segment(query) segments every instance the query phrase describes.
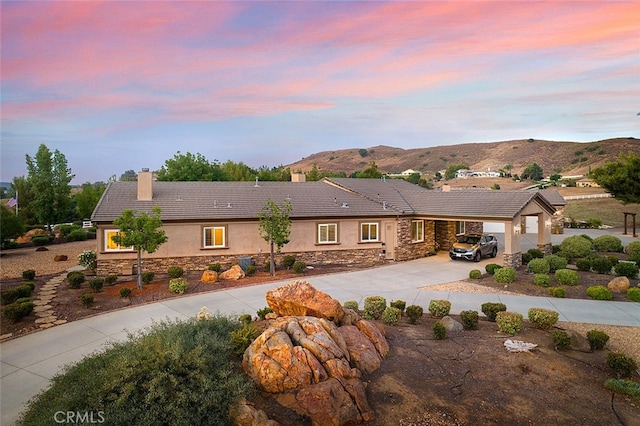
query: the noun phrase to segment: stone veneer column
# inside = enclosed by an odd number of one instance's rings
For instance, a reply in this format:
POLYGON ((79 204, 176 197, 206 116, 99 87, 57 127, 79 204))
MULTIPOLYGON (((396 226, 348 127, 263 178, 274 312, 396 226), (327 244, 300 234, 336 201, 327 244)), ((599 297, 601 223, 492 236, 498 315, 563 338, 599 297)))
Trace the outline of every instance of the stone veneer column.
POLYGON ((522 264, 522 255, 523 254, 520 252, 509 254, 504 254, 503 257, 503 262, 504 266, 509 266, 514 268, 518 268, 523 265, 522 264))
POLYGON ((545 256, 551 254, 552 254, 552 244, 550 243, 546 243, 548 244, 538 244, 537 247, 545 256))

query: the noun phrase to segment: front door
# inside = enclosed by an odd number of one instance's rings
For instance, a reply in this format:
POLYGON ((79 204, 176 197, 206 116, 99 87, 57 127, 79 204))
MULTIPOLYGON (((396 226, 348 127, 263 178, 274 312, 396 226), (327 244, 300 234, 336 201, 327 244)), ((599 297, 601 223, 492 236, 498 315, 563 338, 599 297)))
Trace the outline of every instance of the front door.
POLYGON ((396 236, 394 223, 387 223, 385 229, 385 234, 384 238, 385 244, 385 260, 395 260, 395 254, 396 236))

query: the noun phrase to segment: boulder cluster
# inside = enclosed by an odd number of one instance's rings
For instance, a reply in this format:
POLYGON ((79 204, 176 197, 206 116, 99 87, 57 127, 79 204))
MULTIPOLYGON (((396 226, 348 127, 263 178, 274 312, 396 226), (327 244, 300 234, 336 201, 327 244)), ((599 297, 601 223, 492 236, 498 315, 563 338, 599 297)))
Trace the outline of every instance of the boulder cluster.
POLYGON ((362 376, 378 369, 389 348, 383 330, 374 323, 360 318, 351 310, 343 308, 338 301, 317 290, 305 281, 295 281, 267 293, 267 304, 279 316, 269 322, 267 329, 246 349, 243 358, 243 369, 254 381, 261 390, 272 394, 279 403, 309 417, 314 425, 335 425, 354 424, 372 420, 374 415, 367 401, 362 376))

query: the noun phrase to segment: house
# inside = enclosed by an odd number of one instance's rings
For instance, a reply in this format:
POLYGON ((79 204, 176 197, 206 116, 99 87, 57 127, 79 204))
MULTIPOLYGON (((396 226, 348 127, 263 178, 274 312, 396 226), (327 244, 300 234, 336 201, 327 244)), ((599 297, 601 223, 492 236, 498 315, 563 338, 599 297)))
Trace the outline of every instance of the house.
POLYGON ((110 182, 90 218, 97 228, 97 273, 132 274, 136 264, 136 253, 131 248, 118 246, 110 238, 119 231, 112 223, 126 209, 149 212, 156 205, 162 209, 161 219, 168 241, 152 254, 144 254, 144 269, 165 272, 169 266, 179 265, 188 270, 205 270, 209 264, 217 262, 223 265, 238 263, 240 257, 249 257, 259 266, 268 260, 269 246, 259 235, 257 214, 268 199, 279 204, 287 200, 292 206, 290 242, 283 247, 281 255, 292 254, 309 265, 332 264, 377 264, 387 261, 404 261, 427 256, 439 249, 448 250, 458 233, 482 230, 483 221, 497 222, 505 224, 505 246, 503 264, 519 266, 521 261, 520 236, 521 217, 529 215, 539 216, 538 247, 550 253, 550 219, 556 209, 538 191, 456 191, 448 192, 428 190, 402 180, 330 178, 315 182, 155 182, 150 171, 139 172, 138 182, 110 182))
POLYGON ((599 188, 600 186, 596 181, 590 178, 586 177, 585 177, 576 181, 576 187, 582 188, 595 187, 599 188))

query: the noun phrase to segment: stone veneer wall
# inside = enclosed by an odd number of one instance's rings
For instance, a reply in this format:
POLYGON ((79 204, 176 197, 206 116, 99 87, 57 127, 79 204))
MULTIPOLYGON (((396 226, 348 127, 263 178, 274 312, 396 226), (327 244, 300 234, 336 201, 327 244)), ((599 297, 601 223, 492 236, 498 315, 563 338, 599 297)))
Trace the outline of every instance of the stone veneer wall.
POLYGON ((402 218, 397 221, 397 238, 398 244, 395 250, 395 260, 400 261, 406 261, 424 257, 435 254, 435 237, 433 232, 434 226, 434 221, 424 220, 424 241, 420 242, 411 242, 411 228, 412 220, 408 218, 402 218))
POLYGON ((546 244, 538 244, 537 247, 543 254, 545 256, 552 254, 552 243, 548 243, 546 244))
POLYGON ((521 251, 516 253, 510 254, 503 254, 503 266, 509 266, 514 268, 518 268, 523 265, 522 264, 522 255, 521 251))
POLYGON ((484 222, 474 221, 472 222, 468 221, 466 222, 465 223, 465 232, 468 233, 472 233, 479 234, 483 233, 484 229, 484 222))
POLYGON ((456 221, 436 221, 436 240, 439 246, 439 249, 448 251, 456 240, 456 221))

